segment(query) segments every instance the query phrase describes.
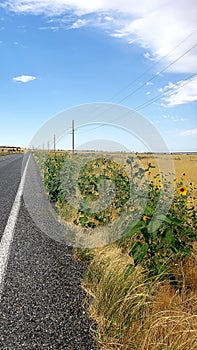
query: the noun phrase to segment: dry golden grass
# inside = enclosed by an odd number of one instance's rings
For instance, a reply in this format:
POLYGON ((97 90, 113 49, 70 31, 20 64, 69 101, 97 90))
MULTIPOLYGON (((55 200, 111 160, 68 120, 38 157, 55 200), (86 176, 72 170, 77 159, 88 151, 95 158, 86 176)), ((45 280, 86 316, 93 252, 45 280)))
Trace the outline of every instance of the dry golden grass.
POLYGON ((84 281, 84 287, 90 296, 90 305, 89 309, 91 316, 98 322, 98 328, 96 336, 97 342, 102 350, 197 350, 197 261, 194 259, 183 265, 181 271, 183 283, 181 292, 176 290, 166 280, 165 282, 146 280, 142 270, 139 266, 133 273, 128 273, 128 266, 132 261, 130 256, 122 253, 121 249, 114 245, 98 250, 94 259, 90 265, 84 281), (185 278, 189 272, 190 270, 190 277, 185 278), (191 274, 191 268, 190 264, 192 264, 192 277, 191 274))
POLYGON ((67 203, 67 205, 65 205, 60 203, 56 203, 56 207, 61 218, 62 218, 67 222, 71 223, 73 222, 73 218, 77 216, 77 209, 72 206, 71 205, 67 203))

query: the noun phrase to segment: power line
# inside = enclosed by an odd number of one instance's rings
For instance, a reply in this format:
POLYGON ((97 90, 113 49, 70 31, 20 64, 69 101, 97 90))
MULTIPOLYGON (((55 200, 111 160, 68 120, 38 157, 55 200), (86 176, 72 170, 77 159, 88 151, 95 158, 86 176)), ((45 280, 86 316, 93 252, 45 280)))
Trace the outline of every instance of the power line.
MULTIPOLYGON (((175 63, 183 57, 194 48, 197 46, 197 44, 195 44, 195 45, 188 49, 188 50, 178 57, 173 61, 166 66, 160 71, 152 76, 150 79, 146 80, 143 84, 132 91, 121 99, 116 102, 118 104, 119 104, 134 94, 145 86, 150 82, 153 80, 165 71, 175 63)), ((130 83, 128 84, 126 88, 123 88, 113 96, 112 97, 111 99, 112 101, 115 96, 119 95, 120 92, 123 91, 130 86, 131 86, 142 77, 155 66, 160 62, 165 59, 182 44, 191 36, 197 31, 197 29, 196 29, 192 32, 186 37, 167 54, 154 64, 138 77, 130 83)), ((104 113, 102 112, 99 114, 101 115, 104 113)), ((98 113, 97 117, 99 115, 98 113)))
MULTIPOLYGON (((181 55, 174 60, 157 73, 152 76, 151 78, 146 81, 140 86, 135 89, 118 101, 115 103, 120 103, 126 100, 126 99, 134 94, 145 86, 150 82, 156 78, 181 59, 197 46, 197 44, 195 44, 186 51, 181 55)), ((120 90, 115 95, 111 97, 111 100, 115 98, 117 96, 123 91, 132 85, 142 77, 161 61, 165 59, 191 36, 197 31, 197 29, 196 29, 185 38, 167 54, 140 75, 134 80, 125 87, 120 90)), ((161 98, 161 96, 168 94, 166 93, 172 89, 170 88, 166 90, 166 91, 159 94, 153 98, 141 104, 134 108, 137 111, 146 107, 150 105, 160 98, 161 98)), ((69 135, 72 129, 73 128, 70 128, 65 131, 63 135, 60 136, 56 142, 58 142, 65 136, 69 133, 69 135)), ((193 75, 183 80, 184 82, 186 79, 186 82, 186 83, 176 88, 178 89, 188 84, 189 83, 187 80, 189 79, 191 80, 197 73, 194 73, 193 75)), ((104 125, 99 125, 89 130, 90 131, 97 129, 103 126, 104 125)), ((109 107, 108 110, 109 110, 113 107, 109 107)), ((117 120, 117 117, 114 121, 113 119, 112 122, 117 120)), ((101 112, 102 116, 103 112, 101 112)), ((83 132, 80 133, 84 133, 84 130, 83 132)))
MULTIPOLYGON (((121 100, 117 101, 118 104, 122 102, 144 87, 147 83, 152 81, 153 80, 168 69, 170 67, 185 56, 186 55, 197 46, 197 44, 195 44, 186 51, 181 55, 178 57, 173 61, 166 66, 159 72, 155 74, 148 80, 142 85, 131 92, 123 98, 121 100)), ((93 128, 92 127, 91 131, 101 127, 101 125, 98 126, 93 128)), ((148 100, 141 105, 143 105, 149 102, 151 100, 148 100)), ((109 110, 113 107, 110 107, 106 110, 109 110)), ((101 115, 104 113, 102 112, 99 114, 101 115)), ((142 106, 140 105, 136 107, 139 108, 137 107, 142 106)), ((194 32, 197 31, 196 29, 194 32)))
POLYGON ((139 87, 134 90, 126 96, 117 102, 117 103, 121 103, 122 102, 126 99, 131 96, 136 92, 142 88, 146 85, 147 85, 148 82, 152 82, 152 80, 154 80, 157 76, 161 74, 174 64, 182 58, 193 49, 197 46, 197 44, 194 45, 189 49, 173 61, 166 66, 159 72, 152 76, 149 80, 144 83, 139 87))
MULTIPOLYGON (((196 29, 187 36, 178 44, 170 51, 164 56, 159 59, 158 61, 153 64, 140 75, 135 79, 129 83, 128 84, 128 85, 119 90, 120 91, 116 93, 109 99, 112 100, 117 96, 123 91, 130 87, 131 86, 136 82, 139 80, 150 71, 151 71, 151 69, 158 65, 161 61, 165 60, 169 55, 179 47, 191 36, 197 31, 197 29, 196 29)), ((146 85, 148 81, 149 82, 148 80, 146 83, 146 85)))
MULTIPOLYGON (((172 88, 168 88, 163 92, 159 94, 153 98, 141 104, 134 108, 136 112, 137 111, 140 110, 148 106, 153 103, 157 100, 161 98, 161 97, 166 95, 170 96, 172 95, 174 91, 173 90, 171 94, 167 94, 168 92, 172 90, 172 88)), ((176 87, 176 91, 180 89, 184 86, 188 84, 197 76, 197 72, 195 72, 195 73, 188 77, 182 80, 183 81, 181 82, 186 81, 185 83, 181 85, 176 87)))
MULTIPOLYGON (((171 88, 169 88, 162 92, 154 97, 155 98, 150 99, 147 101, 141 104, 134 108, 135 112, 136 111, 140 110, 150 105, 159 99, 163 96, 169 95, 168 96, 172 95, 174 91, 173 90, 171 94, 167 94, 173 89, 171 88)), ((176 87, 176 91, 180 89, 184 86, 188 84, 197 76, 197 72, 195 72, 195 73, 182 80, 183 83, 184 81, 186 82, 176 87)), ((102 125, 98 125, 98 126, 91 129, 88 131, 92 131, 101 127, 103 127, 103 123, 102 125)), ((110 121, 110 122, 114 122, 120 119, 120 117, 119 117, 110 121)), ((121 116, 121 118, 128 114, 130 112, 127 112, 121 116)))

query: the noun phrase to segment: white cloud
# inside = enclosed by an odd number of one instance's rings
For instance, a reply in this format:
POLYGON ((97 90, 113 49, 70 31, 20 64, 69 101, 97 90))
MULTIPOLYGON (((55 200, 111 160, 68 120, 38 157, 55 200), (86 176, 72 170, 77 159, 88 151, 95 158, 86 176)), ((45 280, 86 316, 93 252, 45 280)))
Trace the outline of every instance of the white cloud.
POLYGON ((84 19, 77 19, 71 26, 72 29, 76 29, 80 28, 84 26, 88 23, 88 21, 84 19))
POLYGON ((105 16, 104 19, 107 21, 111 21, 109 22, 113 21, 113 17, 109 16, 105 16))
POLYGON ((122 32, 117 30, 116 33, 113 33, 109 35, 112 37, 119 38, 123 38, 127 36, 127 34, 126 33, 122 33, 122 32))
POLYGON ((173 115, 171 115, 167 114, 168 115, 164 114, 166 115, 163 115, 163 118, 166 120, 170 121, 171 123, 171 121, 174 122, 183 122, 186 120, 184 118, 173 115))
POLYGON ((171 82, 163 88, 159 89, 160 92, 164 93, 164 96, 162 97, 163 101, 164 101, 163 106, 167 107, 171 107, 197 101, 197 76, 194 76, 196 77, 186 80, 182 81, 184 80, 179 81, 175 84, 171 82))
POLYGON ((156 58, 152 56, 149 52, 145 52, 144 55, 145 58, 151 61, 156 61, 156 58))
POLYGON ((184 136, 188 136, 197 135, 197 128, 193 128, 193 129, 186 130, 180 133, 182 134, 179 135, 184 136))
MULTIPOLYGON (((116 38, 122 38, 130 43, 136 42, 145 49, 145 57, 150 60, 159 60, 165 56, 164 63, 168 64, 182 55, 195 44, 197 35, 196 24, 197 0, 175 0, 171 1, 161 0, 153 0, 149 1, 145 0, 99 0, 95 1, 89 0, 52 0, 5 0, 1 6, 17 13, 30 13, 35 15, 42 14, 51 18, 56 18, 57 24, 60 19, 60 28, 63 28, 61 19, 69 14, 73 16, 69 21, 69 26, 64 29, 75 28, 79 28, 85 25, 99 26, 110 35, 116 38), (83 22, 87 16, 89 21, 83 22)), ((190 52, 168 69, 170 71, 182 73, 193 73, 197 68, 197 48, 193 48, 190 52)))
POLYGON ((23 75, 19 76, 15 77, 14 76, 13 81, 25 83, 35 80, 36 78, 35 76, 23 75))
POLYGON ((149 81, 145 84, 148 86, 155 85, 150 81, 149 81))

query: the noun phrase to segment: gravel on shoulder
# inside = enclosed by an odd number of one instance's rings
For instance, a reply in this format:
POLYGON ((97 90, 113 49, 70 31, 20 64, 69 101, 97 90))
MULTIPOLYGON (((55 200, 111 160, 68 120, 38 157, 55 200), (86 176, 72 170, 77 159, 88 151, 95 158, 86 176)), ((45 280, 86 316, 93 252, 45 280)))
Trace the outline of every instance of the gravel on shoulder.
POLYGON ((49 349, 54 350, 58 349, 73 350, 95 350, 96 346, 94 340, 94 331, 96 327, 94 323, 90 320, 87 312, 86 295, 81 286, 81 282, 86 268, 84 264, 75 260, 71 257, 72 253, 72 248, 53 240, 39 229, 32 220, 27 210, 23 201, 22 201, 17 224, 16 225, 14 239, 12 244, 5 282, 1 300, 0 313, 0 350, 30 350, 35 349, 40 350, 49 349))

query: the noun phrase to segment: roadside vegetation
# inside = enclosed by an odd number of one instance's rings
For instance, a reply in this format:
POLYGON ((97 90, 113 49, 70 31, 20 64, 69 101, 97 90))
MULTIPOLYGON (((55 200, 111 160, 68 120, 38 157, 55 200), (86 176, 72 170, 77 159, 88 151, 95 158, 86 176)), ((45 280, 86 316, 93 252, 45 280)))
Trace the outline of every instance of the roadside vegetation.
MULTIPOLYGON (((87 249, 75 249, 75 258, 87 262, 87 270, 83 282, 83 287, 87 291, 90 316, 99 324, 95 336, 99 349, 108 350, 197 350, 197 231, 196 188, 188 166, 181 163, 181 172, 176 172, 173 183, 174 187, 173 199, 169 198, 169 190, 172 185, 166 175, 161 174, 151 160, 143 157, 144 166, 136 162, 132 156, 128 157, 125 166, 120 166, 115 160, 100 157, 93 161, 86 161, 75 178, 77 156, 72 158, 68 153, 44 156, 40 153, 36 156, 43 175, 47 193, 56 206, 63 219, 85 229, 92 229, 110 224, 126 212, 132 221, 126 225, 122 237, 117 241, 103 248, 87 249), (106 209, 99 212, 92 212, 87 203, 94 205, 101 191, 104 195, 105 202, 112 195, 113 189, 107 181, 112 179, 116 189, 115 195, 106 209), (83 198, 78 202, 78 207, 72 206, 68 199, 77 197, 76 188, 81 192, 83 198), (132 186, 130 187, 128 172, 132 175, 132 186)), ((180 154, 178 161, 182 162, 180 154)))
POLYGON ((11 152, 13 153, 7 152, 0 152, 0 156, 6 156, 14 154, 21 154, 21 152, 11 152))

